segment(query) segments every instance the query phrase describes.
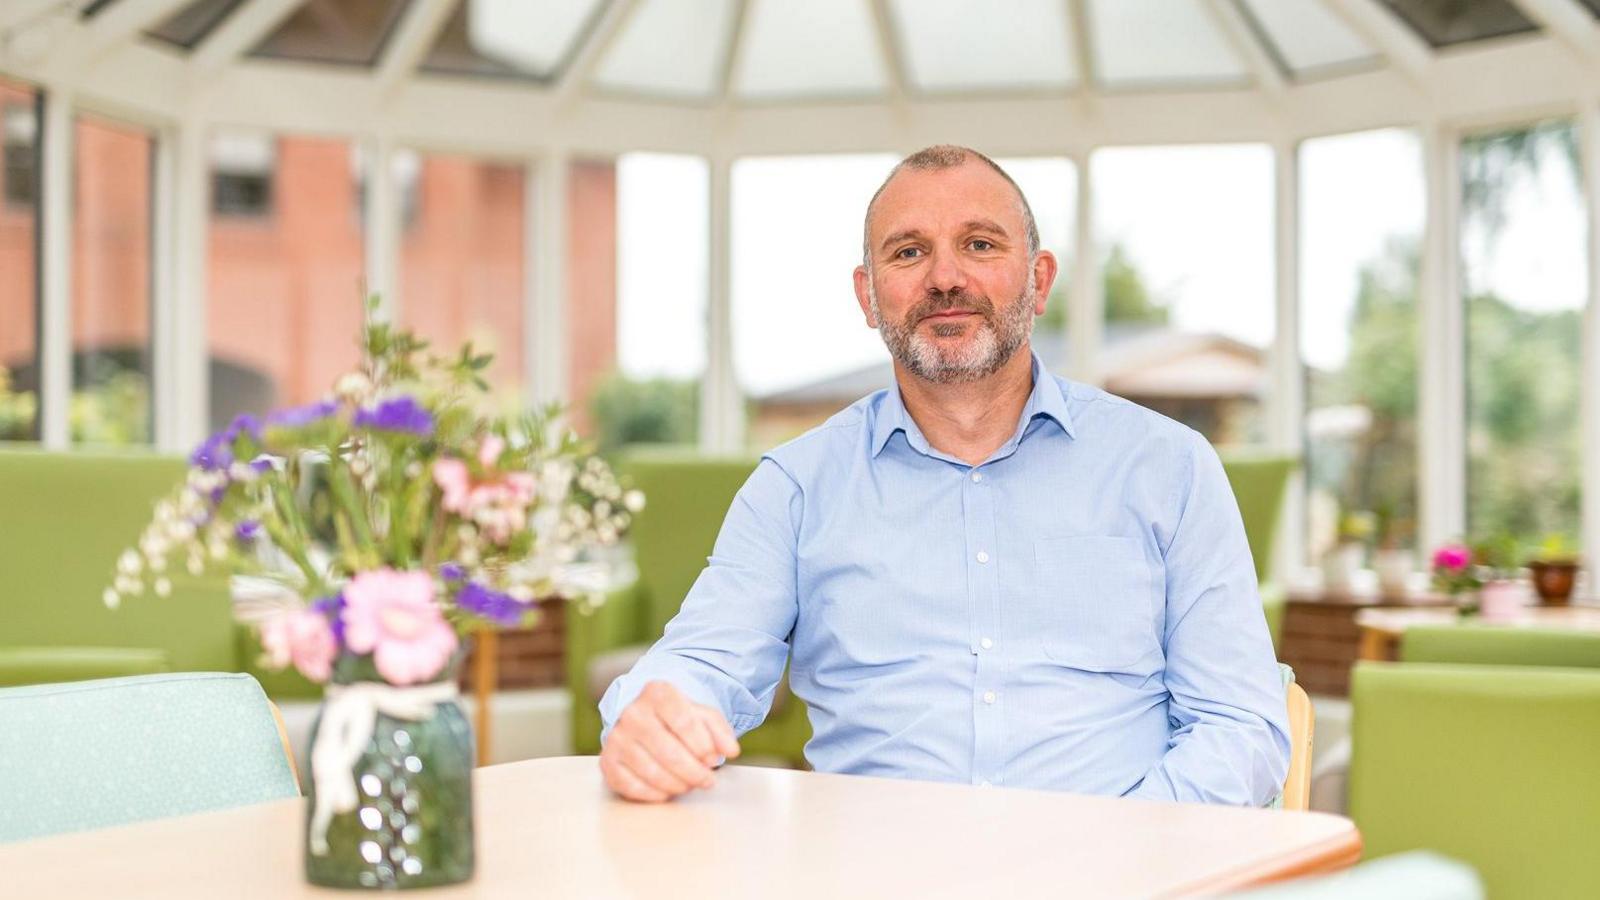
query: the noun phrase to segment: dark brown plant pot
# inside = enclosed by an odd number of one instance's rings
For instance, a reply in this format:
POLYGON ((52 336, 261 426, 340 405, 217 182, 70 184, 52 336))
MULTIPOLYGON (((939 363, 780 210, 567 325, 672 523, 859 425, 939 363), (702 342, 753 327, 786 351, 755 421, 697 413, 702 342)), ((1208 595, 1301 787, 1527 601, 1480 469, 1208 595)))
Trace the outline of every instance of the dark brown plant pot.
POLYGON ((1551 606, 1562 606, 1567 605, 1573 591, 1579 565, 1575 562, 1544 562, 1537 561, 1529 563, 1534 586, 1544 605, 1551 606))

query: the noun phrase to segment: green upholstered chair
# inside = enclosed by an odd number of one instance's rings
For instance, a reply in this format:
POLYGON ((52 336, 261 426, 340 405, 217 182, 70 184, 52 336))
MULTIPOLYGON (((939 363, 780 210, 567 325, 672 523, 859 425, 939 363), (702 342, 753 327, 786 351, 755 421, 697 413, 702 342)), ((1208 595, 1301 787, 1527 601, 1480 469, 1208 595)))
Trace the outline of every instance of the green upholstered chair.
POLYGON ((1595 763, 1595 748, 1600 745, 1600 672, 1585 669, 1407 663, 1358 664, 1352 679, 1353 747, 1349 785, 1349 811, 1363 835, 1368 858, 1426 847, 1465 862, 1478 870, 1491 897, 1588 898, 1596 895, 1593 842, 1600 829, 1600 766, 1595 763))
POLYGON ((1275 553, 1275 541, 1290 477, 1300 463, 1297 458, 1269 452, 1230 447, 1219 454, 1239 507, 1253 559, 1268 624, 1275 646, 1279 640, 1285 600, 1281 585, 1276 582, 1272 566, 1275 553))
POLYGON ((0 796, 5 799, 0 821, 0 842, 226 808, 296 796, 299 790, 272 709, 258 684, 248 674, 187 673, 167 674, 0 689, 0 796))
MULTIPOLYGON (((646 494, 647 506, 637 517, 631 532, 639 575, 633 587, 614 593, 595 613, 568 615, 566 661, 572 704, 572 734, 575 753, 598 753, 601 722, 596 705, 605 688, 661 635, 706 563, 732 499, 757 465, 756 457, 705 457, 687 449, 638 450, 617 461, 616 470, 646 494)), ((740 738, 743 756, 778 756, 797 766, 804 764, 803 747, 812 734, 804 705, 786 691, 786 675, 766 722, 740 738)))
POLYGON ((1414 626, 1406 629, 1400 648, 1401 660, 1406 662, 1587 668, 1600 668, 1600 633, 1578 632, 1565 630, 1498 627, 1490 625, 1460 625, 1456 626, 1414 626))
MULTIPOLYGON (((0 449, 0 455, 0 607, 0 687, 169 671, 257 671, 258 645, 250 632, 234 623, 221 579, 193 579, 174 572, 172 596, 131 598, 114 612, 103 607, 102 593, 112 577, 118 556, 136 541, 156 502, 182 480, 186 463, 180 458, 144 452, 51 452, 35 449, 0 449)), ((272 697, 320 697, 319 689, 295 673, 257 673, 272 697)))

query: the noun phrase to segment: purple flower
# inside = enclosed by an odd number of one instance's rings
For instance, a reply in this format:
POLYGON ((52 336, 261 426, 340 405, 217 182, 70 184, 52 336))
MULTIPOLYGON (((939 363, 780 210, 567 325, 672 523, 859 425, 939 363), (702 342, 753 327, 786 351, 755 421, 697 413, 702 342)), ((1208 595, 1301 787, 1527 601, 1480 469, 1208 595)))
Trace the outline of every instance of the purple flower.
POLYGON ((265 473, 273 468, 272 458, 266 455, 258 456, 258 457, 249 464, 249 467, 255 472, 259 474, 265 473))
POLYGON ((345 624, 343 620, 343 611, 346 605, 345 599, 342 592, 334 595, 320 598, 309 605, 312 610, 329 618, 331 629, 338 646, 342 648, 346 645, 345 638, 345 624))
POLYGON ((262 424, 258 418, 250 414, 240 414, 233 419, 227 427, 209 437, 193 451, 189 459, 190 465, 210 471, 226 470, 234 460, 233 445, 240 434, 247 432, 259 443, 262 438, 262 424))
POLYGON ((223 432, 226 437, 227 442, 231 445, 241 432, 248 432, 258 444, 262 439, 262 423, 259 418, 251 414, 246 413, 237 415, 223 432))
POLYGON ((334 415, 340 406, 335 401, 324 401, 272 411, 266 418, 266 424, 277 427, 297 428, 306 426, 334 415))
POLYGON ((447 581, 460 581, 464 576, 464 570, 459 564, 448 562, 440 566, 439 575, 447 581))
POLYGON ((520 623, 532 605, 523 603, 508 595, 498 592, 474 582, 469 581, 462 586, 457 596, 457 604, 460 608, 483 618, 504 626, 514 626, 520 623))
POLYGON ((379 430, 409 433, 424 437, 429 436, 432 432, 434 424, 432 414, 411 395, 402 395, 380 402, 377 406, 359 409, 354 418, 354 425, 379 430))
POLYGON ((236 524, 234 531, 235 537, 240 543, 248 543, 254 540, 258 537, 261 529, 260 523, 254 520, 243 520, 236 524))

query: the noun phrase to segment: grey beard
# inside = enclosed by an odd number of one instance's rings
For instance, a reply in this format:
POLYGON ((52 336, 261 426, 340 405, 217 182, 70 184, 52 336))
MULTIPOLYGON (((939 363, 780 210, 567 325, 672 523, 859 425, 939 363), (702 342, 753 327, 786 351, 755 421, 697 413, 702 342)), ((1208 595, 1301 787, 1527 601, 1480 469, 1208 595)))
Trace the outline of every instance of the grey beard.
MULTIPOLYGON (((967 304, 977 307, 983 319, 974 338, 966 347, 944 350, 917 330, 917 324, 927 308, 926 301, 913 308, 907 316, 909 322, 891 323, 880 312, 875 289, 869 282, 869 304, 879 323, 879 332, 892 357, 911 373, 926 381, 943 384, 966 383, 989 377, 1005 365, 1030 337, 1033 326, 1034 288, 1032 284, 1007 307, 997 311, 988 301, 967 304)), ((947 337, 968 325, 931 325, 936 336, 947 337)), ((960 306, 953 297, 935 305, 934 310, 960 306)))

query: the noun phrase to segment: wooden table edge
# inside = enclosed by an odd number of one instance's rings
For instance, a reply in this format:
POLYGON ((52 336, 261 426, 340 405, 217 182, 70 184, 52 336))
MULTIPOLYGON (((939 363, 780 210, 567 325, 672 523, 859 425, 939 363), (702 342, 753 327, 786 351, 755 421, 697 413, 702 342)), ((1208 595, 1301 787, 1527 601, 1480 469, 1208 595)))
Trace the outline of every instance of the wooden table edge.
POLYGON ((1348 830, 1295 853, 1244 867, 1191 884, 1164 896, 1173 897, 1203 896, 1245 889, 1298 878, 1330 874, 1350 868, 1360 860, 1363 847, 1362 837, 1352 824, 1348 830))

